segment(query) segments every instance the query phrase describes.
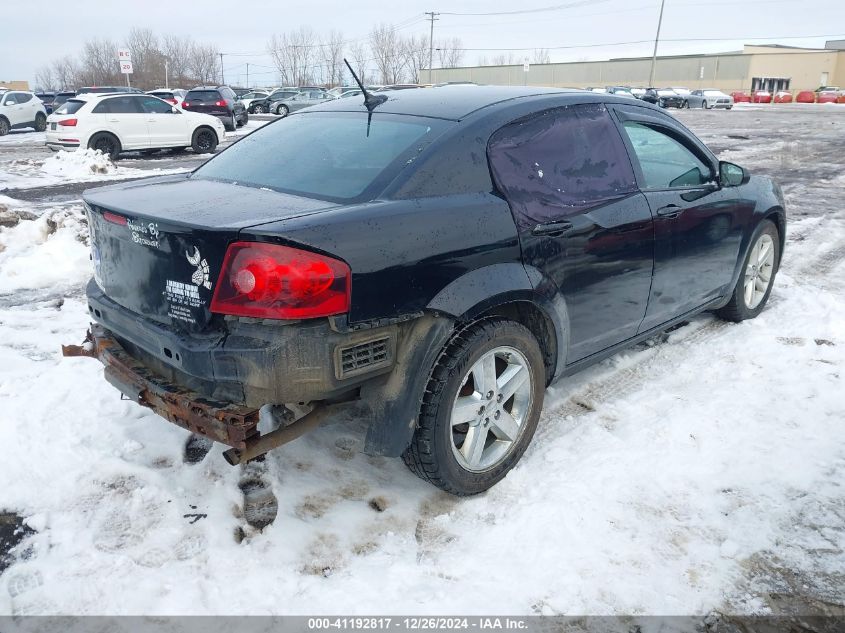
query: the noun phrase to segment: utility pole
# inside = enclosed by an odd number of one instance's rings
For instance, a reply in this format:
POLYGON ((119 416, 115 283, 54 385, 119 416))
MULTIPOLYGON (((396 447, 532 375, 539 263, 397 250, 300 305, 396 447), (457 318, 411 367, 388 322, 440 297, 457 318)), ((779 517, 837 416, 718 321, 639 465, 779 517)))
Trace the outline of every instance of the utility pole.
POLYGON ((224 71, 223 68, 223 54, 224 56, 223 52, 219 53, 221 65, 221 85, 225 85, 224 71))
POLYGON ((654 81, 656 61, 657 52, 660 33, 664 8, 665 0, 661 0, 659 18, 656 35, 650 72, 649 87, 654 87, 654 81))
POLYGON ((169 88, 168 77, 168 61, 165 57, 164 63, 165 71, 165 88, 169 88))
POLYGON ((250 88, 249 77, 249 64, 247 61, 246 66, 246 88, 248 89, 250 88))
POLYGON ((433 83, 432 80, 433 54, 434 49, 433 44, 434 22, 438 13, 432 11, 430 12, 425 12, 425 14, 430 16, 430 34, 429 67, 429 83, 433 83))

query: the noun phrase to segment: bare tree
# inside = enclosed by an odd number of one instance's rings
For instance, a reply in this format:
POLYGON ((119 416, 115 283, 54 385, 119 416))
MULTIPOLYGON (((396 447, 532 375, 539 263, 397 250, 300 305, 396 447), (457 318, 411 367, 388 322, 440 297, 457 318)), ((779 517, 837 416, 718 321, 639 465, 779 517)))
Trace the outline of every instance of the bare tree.
POLYGON ((162 53, 167 63, 168 78, 170 83, 175 86, 187 87, 192 83, 195 78, 190 76, 189 65, 189 61, 190 51, 194 45, 191 37, 182 37, 171 35, 165 35, 162 39, 162 53))
POLYGON ((58 87, 58 81, 55 71, 49 66, 42 66, 37 71, 35 77, 36 85, 43 91, 55 91, 58 87))
POLYGON ((383 23, 372 28, 370 35, 370 48, 381 77, 381 82, 385 84, 394 84, 402 81, 405 64, 402 48, 402 44, 394 26, 383 23))
POLYGON ((533 53, 532 64, 547 64, 551 62, 549 50, 545 48, 541 48, 539 49, 535 49, 533 53))
POLYGON ((119 65, 117 59, 117 46, 113 41, 105 39, 92 39, 84 43, 81 59, 81 65, 77 79, 81 84, 98 85, 109 85, 120 81, 119 65))
POLYGON ((420 71, 428 66, 429 46, 429 40, 427 36, 423 35, 419 37, 411 35, 402 40, 402 49, 405 62, 405 66, 412 82, 421 82, 420 71))
POLYGON ((322 47, 324 61, 326 68, 326 76, 329 84, 333 86, 342 84, 344 73, 343 54, 344 40, 343 35, 340 31, 332 30, 329 34, 327 41, 322 47))
POLYGON ((273 35, 268 43, 268 51, 271 56, 283 83, 295 86, 306 84, 312 81, 319 46, 315 32, 311 27, 302 26, 297 29, 281 35, 273 35))
POLYGON ((220 70, 217 46, 193 43, 188 54, 188 69, 191 74, 199 84, 212 85, 216 84, 218 80, 220 70))
POLYGON ((362 41, 358 40, 351 43, 349 48, 350 56, 350 62, 362 83, 367 84, 366 74, 368 57, 369 53, 367 45, 362 41))
POLYGON ((463 58, 462 42, 459 37, 455 37, 442 40, 436 44, 436 50, 440 67, 445 68, 454 68, 460 66, 463 58))
POLYGON ((74 64, 70 59, 66 58, 55 61, 54 69, 56 80, 56 84, 59 90, 63 90, 74 89, 81 85, 80 76, 81 74, 74 64))
POLYGON ((509 52, 506 54, 502 53, 492 57, 491 61, 491 65, 497 66, 506 65, 514 65, 520 63, 516 56, 513 52, 509 52))

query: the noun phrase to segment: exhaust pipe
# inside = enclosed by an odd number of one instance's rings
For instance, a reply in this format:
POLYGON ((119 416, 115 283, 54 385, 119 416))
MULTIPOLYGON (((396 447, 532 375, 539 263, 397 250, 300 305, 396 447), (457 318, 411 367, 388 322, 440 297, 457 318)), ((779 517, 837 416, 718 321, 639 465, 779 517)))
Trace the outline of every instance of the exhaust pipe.
POLYGON ((279 428, 257 438, 248 440, 246 448, 242 450, 231 448, 223 453, 224 458, 232 466, 247 462, 266 453, 271 450, 296 439, 307 432, 315 428, 344 407, 336 403, 335 405, 323 405, 307 414, 297 421, 287 426, 279 428))

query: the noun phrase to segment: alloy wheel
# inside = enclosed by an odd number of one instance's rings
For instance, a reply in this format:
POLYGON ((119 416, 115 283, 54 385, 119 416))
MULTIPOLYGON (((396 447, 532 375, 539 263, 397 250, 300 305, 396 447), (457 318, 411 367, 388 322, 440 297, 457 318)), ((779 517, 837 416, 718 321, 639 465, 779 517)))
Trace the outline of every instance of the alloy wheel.
POLYGON ((464 377, 452 408, 451 421, 452 452, 461 467, 472 472, 483 472, 495 467, 507 457, 516 445, 531 409, 533 388, 530 366, 525 356, 515 348, 502 346, 487 352, 470 368, 464 377))
POLYGON ((203 131, 198 134, 197 139, 197 146, 199 149, 204 151, 210 149, 212 143, 211 132, 207 131, 203 131))
POLYGON ((763 233, 754 244, 750 253, 745 271, 744 284, 744 300, 747 308, 752 311, 758 306, 768 291, 772 281, 775 249, 773 240, 770 235, 763 233))

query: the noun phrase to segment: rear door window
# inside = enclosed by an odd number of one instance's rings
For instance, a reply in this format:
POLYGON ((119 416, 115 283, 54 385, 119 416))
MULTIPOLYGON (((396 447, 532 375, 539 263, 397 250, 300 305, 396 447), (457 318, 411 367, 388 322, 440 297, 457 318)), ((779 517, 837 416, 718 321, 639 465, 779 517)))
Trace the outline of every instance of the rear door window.
POLYGON ((160 114, 168 114, 172 112, 172 106, 158 98, 150 96, 141 98, 142 104, 146 112, 160 114))
POLYGON ((488 145, 489 160, 496 184, 511 204, 518 225, 523 229, 579 213, 629 195, 637 190, 635 175, 622 140, 604 104, 583 104, 552 109, 508 124, 492 135, 488 145))
POLYGON ((93 111, 95 113, 125 114, 134 113, 143 113, 144 111, 141 105, 140 98, 135 96, 122 96, 109 98, 104 100, 95 107, 93 111))

